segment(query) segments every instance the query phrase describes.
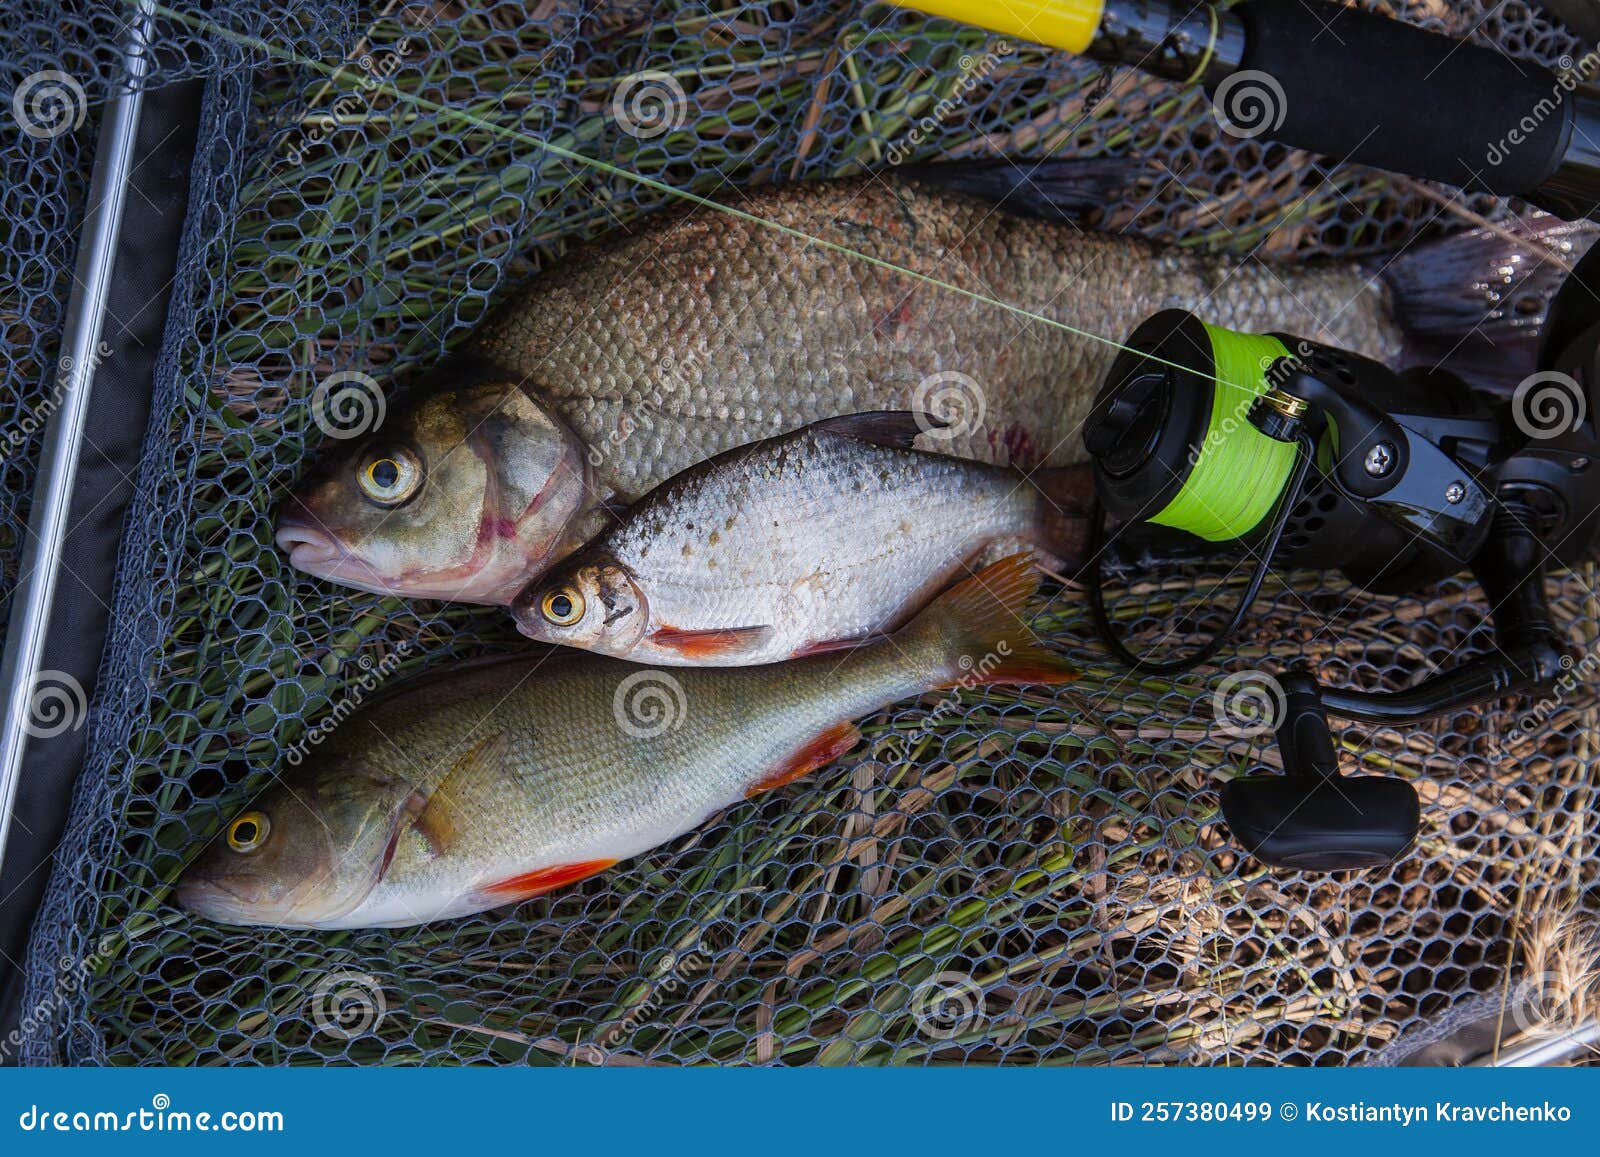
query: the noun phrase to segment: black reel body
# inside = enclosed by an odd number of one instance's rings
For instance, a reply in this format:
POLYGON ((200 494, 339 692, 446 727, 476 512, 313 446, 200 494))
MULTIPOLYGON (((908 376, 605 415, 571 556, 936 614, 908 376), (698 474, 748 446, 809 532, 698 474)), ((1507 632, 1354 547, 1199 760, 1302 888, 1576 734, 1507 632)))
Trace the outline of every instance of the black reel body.
MULTIPOLYGON (((1502 450, 1502 426, 1484 400, 1451 373, 1397 372, 1372 359, 1288 335, 1271 335, 1287 353, 1253 369, 1260 377, 1249 385, 1258 395, 1310 386, 1336 414, 1307 424, 1317 445, 1317 465, 1288 511, 1283 535, 1270 561, 1276 567, 1343 571, 1355 584, 1382 594, 1408 591, 1461 570, 1487 534, 1488 494, 1476 480, 1502 450), (1461 483, 1461 499, 1448 501, 1451 485, 1461 483), (1388 501, 1389 518, 1374 504, 1388 501)), ((1085 443, 1095 463, 1096 491, 1107 513, 1126 527, 1149 524, 1192 484, 1200 456, 1246 431, 1248 414, 1217 412, 1218 333, 1184 310, 1169 310, 1151 317, 1130 336, 1107 376, 1085 428, 1085 443)), ((1182 525, 1153 526, 1132 537, 1127 548, 1144 556, 1208 557, 1230 547, 1258 552, 1271 528, 1264 519, 1219 541, 1201 537, 1182 525)))
MULTIPOLYGON (((1287 335, 1242 335, 1212 327, 1179 309, 1153 315, 1131 335, 1106 378, 1084 431, 1103 514, 1120 525, 1109 543, 1098 543, 1088 572, 1091 607, 1109 647, 1135 669, 1177 672, 1207 659, 1243 617, 1267 567, 1338 570, 1363 589, 1385 594, 1409 593, 1469 568, 1485 587, 1499 649, 1396 693, 1320 688, 1312 671, 1301 666, 1281 676, 1281 714, 1273 720, 1286 774, 1237 778, 1222 790, 1224 816, 1241 844, 1269 865, 1318 870, 1375 866, 1395 859, 1413 843, 1421 813, 1411 784, 1388 776, 1341 777, 1326 716, 1402 725, 1550 683, 1560 676, 1567 645, 1552 624, 1544 585, 1545 568, 1589 557, 1600 523, 1600 437, 1595 428, 1600 380, 1600 303, 1586 293, 1557 300, 1542 370, 1510 402, 1480 393, 1445 371, 1396 371, 1365 357, 1287 335), (1197 559, 1245 551, 1257 570, 1226 628, 1188 658, 1159 662, 1130 653, 1111 629, 1099 589, 1102 560, 1131 569, 1154 559, 1197 559), (1553 392, 1540 405, 1527 394, 1536 386, 1553 392)), ((1600 283, 1600 252, 1583 262, 1600 283)))

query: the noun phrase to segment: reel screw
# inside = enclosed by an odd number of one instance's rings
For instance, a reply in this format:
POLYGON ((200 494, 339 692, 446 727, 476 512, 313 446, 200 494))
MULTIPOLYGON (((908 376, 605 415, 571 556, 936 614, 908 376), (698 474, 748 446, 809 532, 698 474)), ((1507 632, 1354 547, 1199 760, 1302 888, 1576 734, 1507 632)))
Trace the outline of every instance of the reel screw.
POLYGON ((1369 475, 1375 477, 1382 477, 1388 474, 1393 467, 1395 456, 1395 451, 1393 446, 1387 442, 1379 442, 1369 450, 1364 460, 1364 468, 1369 475))
POLYGON ((1466 493, 1464 485, 1460 481, 1456 481, 1449 484, 1445 491, 1445 498, 1448 504, 1456 504, 1462 501, 1466 493))

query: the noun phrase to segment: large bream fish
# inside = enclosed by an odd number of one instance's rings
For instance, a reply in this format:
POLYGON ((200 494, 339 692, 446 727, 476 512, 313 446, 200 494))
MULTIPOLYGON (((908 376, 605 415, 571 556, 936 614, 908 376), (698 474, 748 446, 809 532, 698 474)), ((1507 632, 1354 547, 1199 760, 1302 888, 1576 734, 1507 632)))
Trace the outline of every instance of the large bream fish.
MULTIPOLYGON (((604 525, 602 506, 636 500, 669 477, 720 452, 830 417, 870 410, 925 410, 949 421, 953 434, 931 449, 995 464, 1066 466, 1085 460, 1080 431, 1116 347, 1139 322, 1158 310, 1181 306, 1231 330, 1292 332, 1396 364, 1416 330, 1469 330, 1483 316, 1485 288, 1512 281, 1519 259, 1494 235, 1463 235, 1374 267, 1332 262, 1274 266, 1201 254, 997 209, 992 203, 914 179, 878 178, 764 188, 739 201, 740 209, 792 232, 703 208, 651 216, 623 237, 575 251, 493 316, 457 361, 440 368, 424 399, 306 482, 281 516, 278 540, 299 569, 366 590, 507 604, 527 581, 604 525), (969 294, 1007 301, 1033 316, 1021 316, 969 294), (886 262, 942 283, 919 280, 873 262, 886 262)), ((1071 162, 1032 169, 1006 202, 1073 184, 1071 162)))
POLYGON ((239 814, 177 884, 178 902, 203 917, 234 924, 343 928, 407 925, 470 914, 536 895, 583 878, 688 831, 728 805, 782 785, 835 760, 861 738, 852 720, 895 701, 955 685, 1067 682, 1072 677, 1062 659, 1037 645, 1018 613, 1038 582, 1023 556, 1011 556, 956 586, 894 636, 845 653, 759 667, 691 668, 668 673, 576 652, 554 662, 520 657, 431 680, 353 715, 286 781, 239 814), (640 696, 655 696, 654 710, 638 709, 640 696))

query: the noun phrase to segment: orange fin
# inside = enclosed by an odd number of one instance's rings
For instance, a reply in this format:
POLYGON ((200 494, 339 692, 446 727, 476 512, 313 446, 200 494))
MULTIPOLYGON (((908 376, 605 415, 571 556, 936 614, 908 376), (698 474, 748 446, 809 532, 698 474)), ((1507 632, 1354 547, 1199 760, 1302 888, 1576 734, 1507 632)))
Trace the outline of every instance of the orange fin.
POLYGON ((861 733, 853 722, 847 721, 829 728, 807 743, 786 761, 750 786, 745 793, 747 799, 790 783, 834 761, 853 748, 861 738, 861 733))
POLYGON ((548 867, 519 875, 482 887, 481 893, 507 902, 525 900, 580 881, 607 869, 618 861, 612 859, 603 859, 548 867))
POLYGON ((746 627, 703 630, 682 630, 667 626, 661 627, 648 636, 649 641, 678 653, 686 658, 704 660, 727 656, 762 644, 772 633, 772 627, 763 625, 746 627))
POLYGON ((1041 646, 1023 614, 1024 602, 1038 590, 1039 577, 1026 551, 1003 559, 961 582, 935 600, 908 630, 935 631, 950 661, 947 677, 936 684, 934 689, 1019 684, 1059 684, 1075 680, 1079 676, 1062 657, 1041 646))

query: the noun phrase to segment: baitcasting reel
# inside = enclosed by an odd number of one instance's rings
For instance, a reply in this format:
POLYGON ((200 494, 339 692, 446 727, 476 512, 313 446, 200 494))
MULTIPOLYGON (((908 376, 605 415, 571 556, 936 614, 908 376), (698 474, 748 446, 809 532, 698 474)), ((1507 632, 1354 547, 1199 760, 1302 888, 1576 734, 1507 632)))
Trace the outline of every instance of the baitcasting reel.
POLYGON ((1140 672, 1175 673, 1209 659, 1244 618, 1269 567, 1338 569, 1364 590, 1388 594, 1410 592, 1469 568, 1488 595, 1497 650, 1394 693, 1325 688, 1301 665, 1282 675, 1281 717, 1273 719, 1285 774, 1238 777, 1222 790, 1222 812, 1236 839, 1265 864, 1329 871, 1386 864, 1408 850, 1419 828, 1419 799, 1408 781, 1389 776, 1341 776, 1327 717, 1401 725, 1554 683, 1571 657, 1553 623, 1544 587, 1547 567, 1570 565, 1589 555, 1600 521, 1600 305, 1579 283, 1600 277, 1600 260, 1582 261, 1552 306, 1539 373, 1509 402, 1478 391, 1446 371, 1415 369, 1398 373, 1371 359, 1290 336, 1235 333, 1175 309, 1152 316, 1130 336, 1103 384, 1084 432, 1102 509, 1088 573, 1092 612, 1102 636, 1117 658, 1140 672), (1230 619, 1203 647, 1162 662, 1133 654, 1117 636, 1105 611, 1099 569, 1109 544, 1126 560, 1243 549, 1256 559, 1250 579, 1230 619), (1106 515, 1120 524, 1114 543, 1105 542, 1106 515))

